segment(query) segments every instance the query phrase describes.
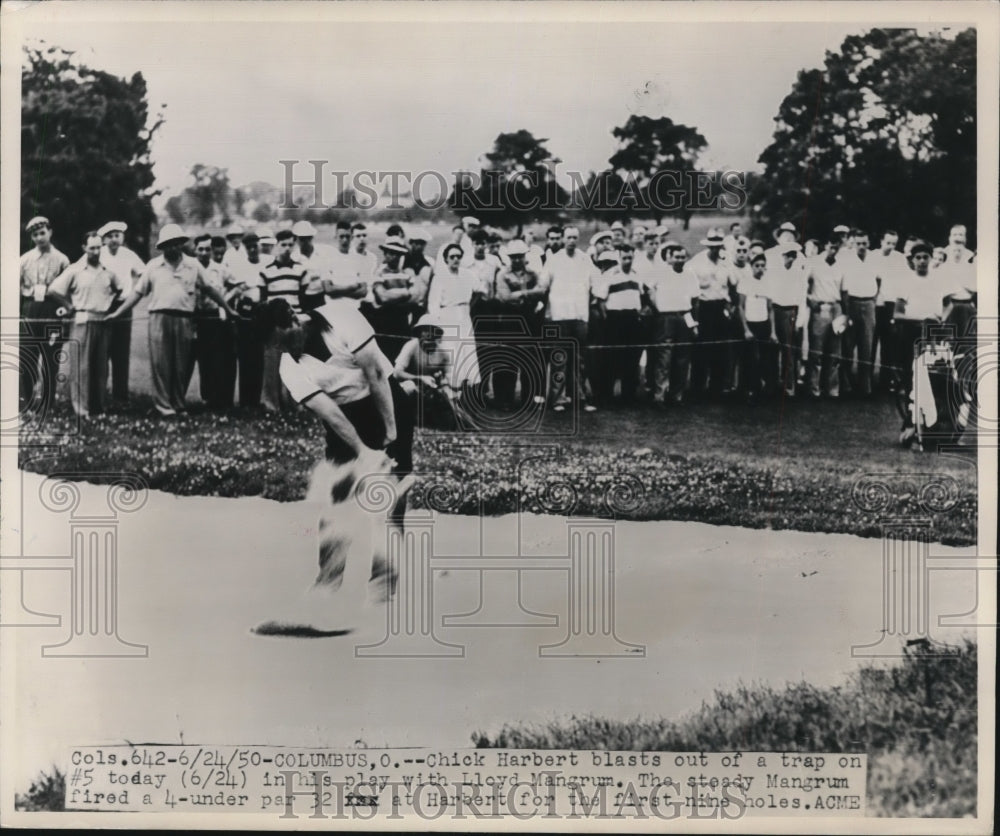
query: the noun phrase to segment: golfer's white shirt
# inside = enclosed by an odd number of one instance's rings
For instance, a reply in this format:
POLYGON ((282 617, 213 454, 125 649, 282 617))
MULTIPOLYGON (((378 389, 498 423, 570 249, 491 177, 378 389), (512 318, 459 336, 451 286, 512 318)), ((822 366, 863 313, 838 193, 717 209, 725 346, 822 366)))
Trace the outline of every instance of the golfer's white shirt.
POLYGON ((888 302, 895 302, 896 298, 895 291, 901 280, 905 280, 911 272, 904 255, 896 249, 884 254, 880 249, 871 251, 866 255, 866 263, 870 263, 876 274, 882 280, 877 299, 877 304, 882 305, 888 302))
POLYGON ((650 292, 654 306, 659 313, 685 313, 692 309, 692 300, 698 298, 700 291, 696 277, 687 270, 675 271, 672 266, 661 262, 659 268, 654 272, 650 271, 645 274, 645 283, 650 292))
MULTIPOLYGON (((338 404, 350 403, 366 397, 370 394, 369 384, 357 360, 356 353, 374 340, 374 331, 362 314, 347 300, 333 300, 317 310, 333 326, 323 332, 323 340, 332 355, 325 362, 305 353, 298 361, 286 353, 282 354, 279 366, 279 375, 295 402, 301 402, 320 392, 327 394, 338 404)), ((392 365, 380 351, 380 363, 387 377, 392 373, 392 365)))
POLYGON ((745 314, 747 322, 768 322, 768 303, 772 293, 768 273, 766 272, 760 279, 754 278, 752 274, 741 277, 737 287, 737 293, 745 297, 745 314))
POLYGON ((878 281, 877 260, 873 261, 871 251, 867 252, 863 261, 852 251, 842 251, 837 256, 837 263, 841 263, 844 271, 842 289, 850 296, 862 298, 874 298, 878 292, 879 286, 878 281))

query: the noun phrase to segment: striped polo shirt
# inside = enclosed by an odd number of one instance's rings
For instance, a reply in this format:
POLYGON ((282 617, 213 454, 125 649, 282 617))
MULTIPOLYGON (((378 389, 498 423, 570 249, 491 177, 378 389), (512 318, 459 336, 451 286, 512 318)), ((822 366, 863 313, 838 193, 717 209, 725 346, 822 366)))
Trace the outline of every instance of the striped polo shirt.
POLYGON ((268 300, 278 298, 284 298, 296 313, 301 312, 300 298, 299 294, 306 289, 309 279, 309 269, 307 264, 293 256, 288 264, 280 264, 276 258, 261 271, 261 277, 266 288, 266 296, 268 300))

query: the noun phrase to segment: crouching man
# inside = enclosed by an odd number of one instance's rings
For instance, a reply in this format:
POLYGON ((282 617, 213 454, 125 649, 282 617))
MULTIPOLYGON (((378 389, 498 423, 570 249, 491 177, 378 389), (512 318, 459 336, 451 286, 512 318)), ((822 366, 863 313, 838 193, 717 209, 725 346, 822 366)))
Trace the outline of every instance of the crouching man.
MULTIPOLYGON (((372 327, 355 307, 334 301, 307 313, 296 315, 286 300, 274 299, 261 308, 261 326, 264 340, 273 339, 280 353, 279 372, 281 380, 293 399, 309 409, 322 419, 326 432, 326 459, 339 464, 370 457, 374 451, 382 450, 396 462, 391 472, 401 479, 412 472, 414 421, 412 404, 392 374, 392 366, 378 347, 372 327)), ((391 525, 402 528, 406 505, 404 493, 388 516, 391 525)), ((373 562, 373 574, 377 579, 387 575, 383 560, 377 557, 373 562)), ((391 588, 392 577, 386 581, 391 588)))

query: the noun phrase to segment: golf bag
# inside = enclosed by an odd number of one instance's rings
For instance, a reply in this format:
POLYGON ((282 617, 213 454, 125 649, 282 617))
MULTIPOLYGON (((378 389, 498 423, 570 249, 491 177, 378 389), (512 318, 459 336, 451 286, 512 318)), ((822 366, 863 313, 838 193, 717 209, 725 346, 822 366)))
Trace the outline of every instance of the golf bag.
POLYGON ((923 340, 914 347, 912 386, 910 392, 898 392, 897 403, 903 422, 900 438, 900 445, 922 451, 960 443, 968 424, 974 393, 961 381, 957 372, 954 349, 948 340, 923 340))

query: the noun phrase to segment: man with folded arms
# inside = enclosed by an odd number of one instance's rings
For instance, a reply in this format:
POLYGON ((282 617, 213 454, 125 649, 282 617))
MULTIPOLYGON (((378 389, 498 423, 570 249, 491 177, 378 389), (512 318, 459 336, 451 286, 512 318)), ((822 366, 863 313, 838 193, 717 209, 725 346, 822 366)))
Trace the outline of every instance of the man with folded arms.
POLYGON ((417 285, 417 278, 412 270, 402 265, 403 258, 407 255, 408 249, 402 237, 388 237, 379 247, 383 254, 383 262, 376 268, 372 281, 373 302, 370 318, 380 350, 393 363, 408 340, 411 332, 410 319, 415 300, 425 297, 425 291, 417 285))
POLYGON ((151 260, 128 298, 108 319, 113 320, 123 317, 146 295, 150 296, 148 333, 151 374, 154 391, 154 406, 163 417, 172 417, 186 412, 185 396, 194 367, 194 317, 197 294, 201 290, 231 315, 236 315, 219 292, 212 287, 204 270, 197 260, 184 254, 183 247, 189 238, 178 225, 168 223, 160 231, 156 245, 162 254, 151 260))
POLYGON ((76 350, 70 352, 69 386, 72 405, 76 414, 81 417, 102 413, 105 409, 108 369, 108 352, 111 332, 104 320, 116 299, 120 298, 123 289, 116 274, 101 264, 102 238, 95 232, 90 232, 84 238, 84 256, 65 270, 49 285, 48 294, 75 312, 71 334, 76 350))

